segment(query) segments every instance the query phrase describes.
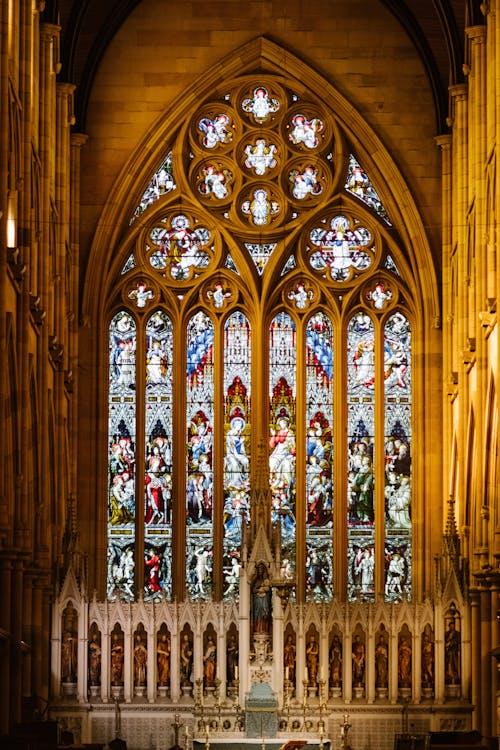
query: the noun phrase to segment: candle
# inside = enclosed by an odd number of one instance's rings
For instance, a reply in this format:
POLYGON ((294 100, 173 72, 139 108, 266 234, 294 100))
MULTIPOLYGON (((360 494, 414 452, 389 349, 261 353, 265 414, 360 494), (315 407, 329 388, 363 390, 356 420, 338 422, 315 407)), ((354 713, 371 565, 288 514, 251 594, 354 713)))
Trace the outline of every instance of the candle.
POLYGON ((236 664, 234 671, 235 679, 238 680, 239 676, 239 669, 237 665, 236 664))
POLYGON ((304 680, 307 681, 308 681, 308 672, 307 667, 308 666, 304 667, 304 680))

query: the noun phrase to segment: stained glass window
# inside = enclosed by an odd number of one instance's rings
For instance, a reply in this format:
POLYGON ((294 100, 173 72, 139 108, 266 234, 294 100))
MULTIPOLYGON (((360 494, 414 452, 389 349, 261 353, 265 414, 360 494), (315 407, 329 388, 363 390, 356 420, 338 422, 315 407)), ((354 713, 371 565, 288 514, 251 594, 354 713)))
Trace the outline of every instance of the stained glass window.
POLYGON ((372 184, 367 156, 358 159, 349 128, 320 96, 271 74, 262 78, 238 77, 224 83, 224 93, 208 91, 187 120, 180 118, 165 137, 152 175, 145 175, 129 205, 130 226, 126 226, 108 313, 108 387, 107 597, 131 600, 141 595, 148 601, 215 598, 230 601, 238 597, 247 525, 254 522, 252 493, 264 484, 269 499, 268 520, 280 542, 280 573, 296 579, 298 599, 324 601, 339 599, 373 601, 380 595, 393 602, 412 596, 412 361, 413 321, 419 321, 404 276, 407 263, 380 196, 385 186, 372 184))
POLYGON ((145 569, 144 580, 145 600, 171 596, 172 588, 171 563, 172 555, 173 486, 172 479, 173 400, 172 385, 173 337, 172 324, 166 313, 157 310, 148 321, 146 327, 146 353, 145 454, 146 462, 145 473, 144 528, 145 542, 145 569))
POLYGON ((306 570, 306 589, 308 598, 319 600, 331 600, 333 593, 333 513, 334 505, 333 440, 334 406, 333 400, 334 370, 333 353, 334 349, 333 328, 331 321, 323 312, 319 312, 308 322, 306 334, 306 402, 307 406, 306 427, 306 542, 307 549, 306 570))
POLYGON ((375 594, 374 581, 375 555, 374 522, 375 518, 374 495, 375 484, 374 473, 375 445, 375 338, 373 322, 368 315, 360 311, 349 320, 347 339, 347 426, 348 444, 347 448, 348 528, 348 599, 372 600, 375 594))
POLYGON ((250 402, 251 388, 251 334, 249 321, 242 312, 236 311, 227 318, 224 328, 224 427, 225 439, 224 462, 224 509, 223 513, 224 535, 224 598, 229 599, 238 595, 243 523, 249 521, 250 511, 250 442, 251 420, 250 402))
POLYGON ((384 381, 385 415, 384 425, 385 443, 385 524, 386 534, 385 545, 386 549, 385 564, 385 598, 389 601, 400 600, 404 597, 411 599, 411 557, 412 553, 411 490, 412 480, 411 465, 411 331, 408 319, 401 312, 396 312, 388 319, 384 329, 384 381))
POLYGON ((282 312, 275 317, 270 325, 269 346, 270 374, 269 391, 270 408, 269 421, 269 462, 272 503, 272 519, 275 524, 281 524, 282 558, 293 571, 295 567, 296 551, 295 547, 296 525, 296 511, 295 507, 296 487, 296 338, 295 323, 288 313, 282 312))
POLYGON ((187 454, 186 505, 187 527, 186 562, 186 578, 187 588, 192 598, 207 599, 212 590, 213 524, 213 442, 214 420, 214 327, 209 317, 200 311, 189 321, 187 329, 187 391, 186 395, 187 437, 186 446, 187 454))
POLYGON ((107 585, 108 599, 134 600, 135 564, 135 481, 136 367, 136 327, 134 319, 127 311, 120 311, 113 319, 110 326, 109 345, 108 460, 108 562, 107 585))

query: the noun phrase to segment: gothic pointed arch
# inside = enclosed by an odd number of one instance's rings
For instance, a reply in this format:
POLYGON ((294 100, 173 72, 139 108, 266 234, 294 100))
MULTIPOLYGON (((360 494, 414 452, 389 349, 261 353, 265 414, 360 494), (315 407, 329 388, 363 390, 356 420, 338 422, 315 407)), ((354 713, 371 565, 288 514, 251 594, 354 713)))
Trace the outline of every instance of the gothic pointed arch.
POLYGON ((299 59, 262 37, 226 60, 190 90, 156 122, 122 172, 97 229, 84 293, 84 317, 97 332, 95 359, 106 363, 108 386, 100 388, 98 420, 108 419, 106 489, 97 493, 99 507, 107 506, 107 528, 99 529, 99 548, 107 547, 107 561, 98 562, 109 599, 159 601, 164 599, 227 600, 238 596, 239 570, 254 543, 255 518, 269 540, 268 566, 295 583, 298 601, 329 601, 335 596, 352 601, 411 599, 424 585, 425 560, 417 555, 427 529, 413 529, 412 514, 424 514, 424 464, 412 450, 414 440, 424 443, 423 427, 414 419, 414 403, 425 403, 423 365, 414 369, 413 361, 438 316, 435 278, 425 234, 401 175, 373 131, 341 94, 299 59))
POLYGON ((222 59, 218 65, 204 72, 196 84, 185 91, 181 101, 170 104, 146 134, 124 165, 99 221, 95 234, 83 292, 82 306, 84 319, 100 315, 106 297, 104 293, 117 260, 115 249, 128 225, 141 193, 167 155, 171 135, 205 97, 205 91, 224 91, 226 80, 251 74, 256 71, 277 76, 283 81, 293 83, 293 90, 300 95, 305 92, 315 92, 335 115, 340 126, 348 132, 365 169, 380 188, 384 205, 391 216, 405 250, 406 262, 411 273, 418 283, 419 298, 423 289, 428 290, 421 302, 425 318, 432 323, 440 318, 440 306, 437 292, 436 275, 426 234, 415 203, 401 173, 375 132, 353 105, 342 96, 339 89, 290 51, 265 37, 258 37, 222 59))

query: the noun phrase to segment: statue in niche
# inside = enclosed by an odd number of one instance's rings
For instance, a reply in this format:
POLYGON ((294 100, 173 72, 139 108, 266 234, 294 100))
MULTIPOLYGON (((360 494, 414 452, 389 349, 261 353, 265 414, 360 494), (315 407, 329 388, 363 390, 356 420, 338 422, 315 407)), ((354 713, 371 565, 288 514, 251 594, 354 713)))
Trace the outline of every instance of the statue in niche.
POLYGON ((146 685, 147 669, 147 649, 143 642, 141 635, 137 633, 136 638, 136 643, 134 649, 134 682, 136 686, 142 686, 146 685))
POLYGON ((376 688, 386 688, 388 685, 388 644, 382 633, 379 636, 378 642, 375 649, 376 684, 376 688))
POLYGON ((356 687, 360 687, 364 686, 365 664, 365 646, 359 634, 355 634, 352 646, 352 665, 353 685, 356 687))
POLYGON ((317 683, 319 662, 319 645, 313 632, 308 641, 306 648, 306 660, 308 680, 308 685, 316 685, 317 683))
POLYGON ((264 563, 260 562, 257 567, 257 574, 252 585, 252 628, 253 634, 269 634, 271 629, 272 612, 271 591, 270 582, 267 569, 264 563))
POLYGON ((411 687, 412 659, 412 646, 410 637, 404 634, 400 639, 398 647, 398 677, 399 687, 406 688, 411 687))
POLYGON ((170 677, 170 661, 171 645, 169 635, 163 632, 159 637, 157 647, 157 660, 158 682, 160 686, 164 687, 168 685, 170 677))
POLYGON ((296 648, 292 634, 289 634, 284 647, 284 664, 285 678, 293 684, 295 683, 296 669, 296 648))
POLYGON ((342 643, 340 638, 338 635, 334 635, 330 650, 329 671, 330 687, 340 687, 342 680, 342 643))
POLYGON ((227 685, 233 685, 238 678, 239 651, 238 642, 234 634, 231 634, 228 641, 226 651, 227 685))
POLYGON ((77 632, 77 623, 78 619, 76 610, 70 602, 64 611, 62 618, 61 662, 61 679, 63 683, 75 683, 77 680, 77 645, 78 641, 77 632))
POLYGON ((102 655, 98 631, 93 631, 88 647, 89 684, 92 686, 96 686, 100 685, 101 677, 101 657, 102 655))
POLYGON ((111 654, 111 684, 117 686, 122 685, 123 683, 124 647, 123 644, 123 640, 118 632, 115 632, 112 637, 111 654))
POLYGON ((182 636, 180 652, 181 672, 181 685, 187 686, 191 684, 191 676, 193 664, 193 644, 187 632, 182 636))
POLYGON ((62 661, 62 683, 74 683, 77 679, 77 638, 75 633, 68 628, 63 634, 61 649, 62 661))
POLYGON ((445 634, 445 684, 450 685, 457 685, 460 681, 460 656, 461 644, 460 633, 456 628, 455 618, 449 620, 447 632, 445 634))
POLYGON ((433 687, 434 681, 434 644, 429 632, 424 632, 421 650, 421 673, 422 687, 428 689, 433 687))
POLYGON ((205 686, 209 687, 214 685, 216 673, 217 649, 213 637, 209 634, 207 641, 203 657, 203 666, 204 670, 205 686))

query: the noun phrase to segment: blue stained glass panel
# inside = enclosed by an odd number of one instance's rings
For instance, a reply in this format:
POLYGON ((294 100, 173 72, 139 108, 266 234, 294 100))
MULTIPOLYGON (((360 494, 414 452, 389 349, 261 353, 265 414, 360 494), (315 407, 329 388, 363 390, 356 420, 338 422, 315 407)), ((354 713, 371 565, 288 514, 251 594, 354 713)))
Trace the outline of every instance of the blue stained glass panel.
POLYGON ((250 506, 250 432, 251 352, 251 331, 248 319, 241 311, 235 311, 226 320, 224 328, 224 426, 225 438, 224 461, 224 509, 223 514, 224 536, 224 599, 230 599, 239 595, 239 575, 243 522, 249 520, 250 506))
POLYGON ((269 465, 273 523, 280 523, 282 542, 282 556, 291 570, 295 570, 296 556, 295 552, 296 520, 295 500, 296 496, 296 329, 294 321, 288 313, 282 311, 271 322, 269 337, 269 370, 270 374, 269 387, 270 409, 269 465))
POLYGON ((186 501, 187 528, 186 551, 186 581, 188 593, 192 599, 208 599, 212 591, 213 571, 213 447, 214 412, 214 327, 209 317, 203 312, 199 312, 190 319, 187 326, 186 423, 187 439, 186 443, 187 457, 186 501))
POLYGON ((171 598, 172 592, 171 550, 173 517, 172 435, 172 410, 173 398, 172 389, 173 327, 169 318, 163 311, 157 311, 147 321, 146 332, 145 454, 144 513, 144 548, 145 552, 144 591, 145 601, 171 598))
POLYGON ((375 455, 374 440, 375 428, 374 405, 375 367, 375 340, 373 323, 368 315, 358 311, 349 322, 347 336, 347 384, 348 434, 347 456, 348 468, 348 600, 373 600, 375 594, 374 585, 375 558, 374 535, 374 463, 375 455))
POLYGON ((385 445, 385 544, 386 548, 385 563, 385 597, 387 601, 398 601, 411 598, 412 565, 411 561, 412 533, 411 507, 412 501, 412 461, 411 457, 412 415, 411 327, 407 318, 399 310, 389 318, 384 327, 384 396, 385 416, 384 423, 385 445))
POLYGON ((108 406, 108 550, 107 595, 110 600, 121 599, 129 602, 134 599, 135 573, 135 475, 136 369, 136 323, 129 313, 122 311, 113 316, 109 329, 109 383, 108 406))
POLYGON ((309 320, 306 333, 306 401, 307 405, 306 430, 306 542, 307 546, 306 567, 306 593, 309 599, 328 601, 333 595, 333 500, 334 496, 333 479, 333 422, 334 418, 333 389, 334 354, 333 325, 328 317, 320 311, 309 320))

